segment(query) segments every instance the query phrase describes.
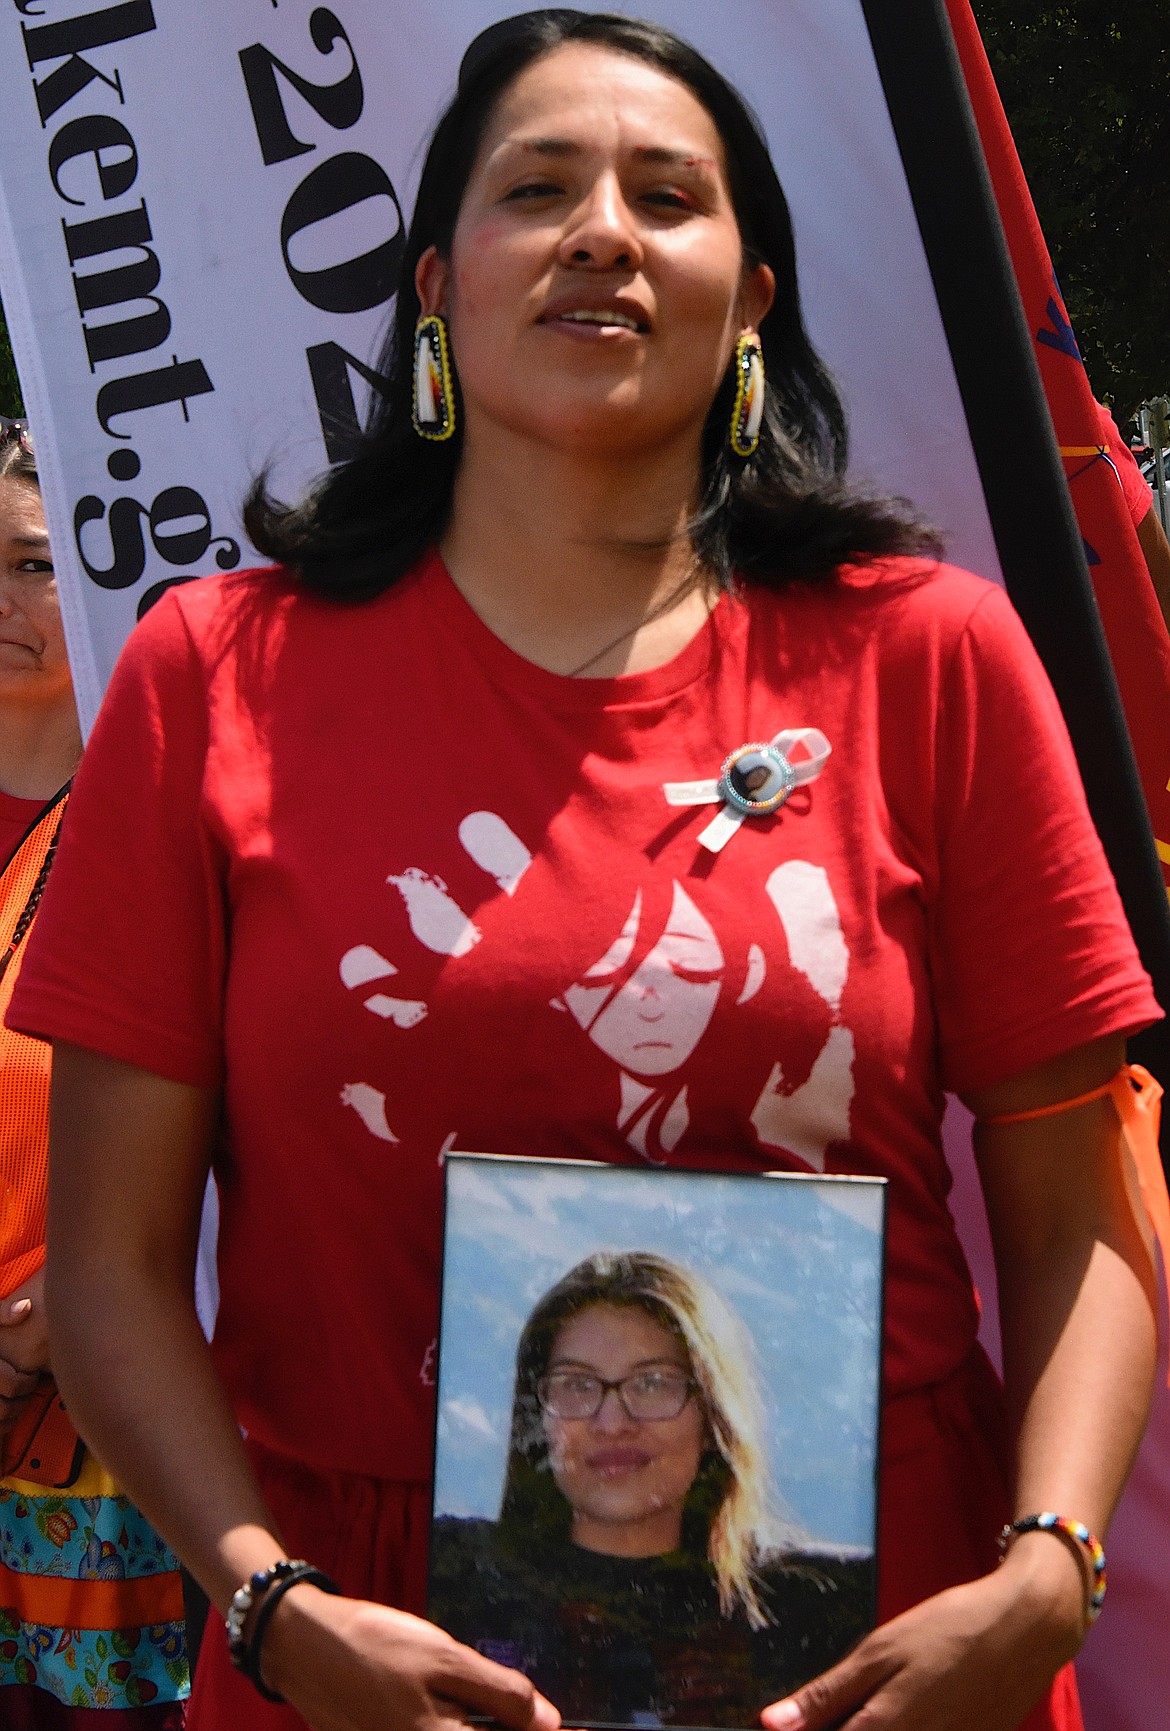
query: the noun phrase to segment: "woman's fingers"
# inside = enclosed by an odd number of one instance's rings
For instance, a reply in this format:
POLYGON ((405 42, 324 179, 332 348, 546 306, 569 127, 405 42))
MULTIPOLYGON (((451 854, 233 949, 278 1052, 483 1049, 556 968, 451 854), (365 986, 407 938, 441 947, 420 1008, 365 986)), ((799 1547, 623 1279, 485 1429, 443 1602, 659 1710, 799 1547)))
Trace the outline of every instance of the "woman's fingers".
POLYGON ((0 1402, 22 1401, 35 1391, 40 1380, 39 1373, 24 1371, 0 1357, 0 1402))
POLYGON ((561 1722, 559 1713, 522 1673, 489 1660, 466 1647, 453 1642, 446 1676, 436 1680, 436 1689, 474 1712, 487 1714, 513 1731, 558 1731, 561 1722))
POLYGON ((765 1731, 944 1731, 1012 1731, 1042 1696, 1060 1666, 1074 1656, 1083 1633, 1083 1586, 1061 1547, 1052 1547, 967 1584, 936 1595, 871 1633, 842 1662, 760 1714, 765 1731))
POLYGON ((892 1674, 894 1667, 882 1663, 864 1644, 836 1666, 813 1679, 786 1699, 766 1707, 761 1714, 761 1721, 767 1731, 825 1731, 840 1724, 854 1710, 862 1705, 892 1674))
POLYGON ((510 1731, 559 1731, 560 1715, 524 1676, 459 1644, 441 1629, 421 1618, 367 1602, 328 1595, 306 1583, 288 1591, 267 1628, 263 1652, 263 1675, 269 1686, 278 1689, 318 1731, 383 1731, 390 1724, 402 1731, 455 1731, 472 1713, 489 1717, 510 1731))

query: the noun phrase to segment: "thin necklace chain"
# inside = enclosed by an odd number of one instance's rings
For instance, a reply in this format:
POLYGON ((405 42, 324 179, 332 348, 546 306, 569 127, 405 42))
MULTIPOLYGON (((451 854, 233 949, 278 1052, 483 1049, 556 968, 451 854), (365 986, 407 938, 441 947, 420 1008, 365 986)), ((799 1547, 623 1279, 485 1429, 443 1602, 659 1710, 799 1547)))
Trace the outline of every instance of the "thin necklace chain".
MULTIPOLYGON (((17 919, 12 937, 5 951, 0 957, 0 979, 2 979, 31 926, 44 891, 60 838, 63 816, 63 810, 59 817, 47 851, 25 904, 17 919)), ((34 828, 38 828, 55 803, 63 806, 68 796, 66 792, 64 799, 60 794, 46 807, 34 828)), ((6 871, 23 847, 23 841, 5 867, 6 871)))
POLYGON ((683 580, 647 613, 577 666, 570 670, 564 677, 574 678, 579 676, 633 636, 642 628, 667 614, 699 586, 703 574, 696 560, 692 562, 683 580))

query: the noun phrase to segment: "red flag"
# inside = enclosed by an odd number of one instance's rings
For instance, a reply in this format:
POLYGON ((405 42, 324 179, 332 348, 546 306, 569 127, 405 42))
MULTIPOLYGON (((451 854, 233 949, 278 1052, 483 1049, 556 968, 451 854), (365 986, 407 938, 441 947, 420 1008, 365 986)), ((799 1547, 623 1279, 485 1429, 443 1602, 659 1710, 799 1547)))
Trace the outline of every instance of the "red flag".
POLYGON ((1093 395, 969 0, 946 0, 950 19, 1056 433, 1130 733, 1163 872, 1170 881, 1170 643, 1124 497, 1101 440, 1093 395))
MULTIPOLYGON (((1013 141, 968 0, 946 2, 1057 437, 1128 724, 1165 876, 1170 876, 1170 645, 1120 486, 1101 449, 1095 405, 1013 141)), ((1170 1678, 1164 1632, 1168 1610, 1164 1557, 1170 1537, 1170 1395, 1159 1385, 1147 1436, 1109 1535, 1112 1588, 1108 1621, 1078 1664, 1087 1724, 1115 1731, 1142 1731, 1162 1721, 1170 1678)), ((995 1277, 986 1258, 987 1281, 995 1277)))

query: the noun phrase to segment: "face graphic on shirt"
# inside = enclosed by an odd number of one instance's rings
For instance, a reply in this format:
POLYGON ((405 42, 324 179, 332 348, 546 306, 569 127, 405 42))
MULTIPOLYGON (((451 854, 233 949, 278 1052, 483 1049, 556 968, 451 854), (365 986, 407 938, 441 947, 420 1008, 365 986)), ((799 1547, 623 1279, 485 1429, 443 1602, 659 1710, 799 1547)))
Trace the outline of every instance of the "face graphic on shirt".
POLYGON ((670 915, 662 935, 631 976, 621 981, 638 939, 643 897, 640 889, 624 927, 612 946, 564 995, 565 1006, 600 1049, 630 1074, 649 1077, 672 1073, 690 1058, 709 1025, 720 994, 725 959, 713 928, 676 881, 670 915))
MULTIPOLYGON (((747 1116, 756 1141, 823 1172, 829 1145, 848 1140, 854 1087, 855 1040, 840 1011, 851 958, 827 870, 806 860, 789 859, 773 867, 764 880, 757 936, 748 945, 742 970, 694 896, 673 879, 670 913, 656 937, 647 923, 645 887, 638 887, 624 923, 607 949, 548 1004, 551 1010, 567 1014, 616 1069, 615 1129, 628 1147, 650 1163, 661 1164, 679 1147, 691 1126, 690 1086, 701 1081, 690 1062, 700 1050, 722 998, 733 1015, 759 993, 774 967, 796 970, 820 998, 831 1018, 823 1046, 811 1066, 793 1070, 784 1054, 783 1026, 776 1026, 776 1056, 747 1116), (733 1005, 727 1002, 733 979, 741 983, 733 1005)), ((456 970, 483 943, 484 931, 458 904, 432 863, 401 865, 385 879, 401 900, 413 941, 421 950, 447 959, 456 970)), ((406 1037, 430 1018, 430 1003, 406 988, 405 954, 392 959, 368 942, 358 942, 341 956, 339 970, 344 987, 360 994, 365 1009, 384 1023, 392 1038, 406 1037)), ((500 814, 479 809, 453 825, 453 839, 509 902, 522 897, 534 854, 500 814)), ((376 1139, 397 1145, 393 1103, 374 1082, 346 1080, 339 1097, 376 1139)))

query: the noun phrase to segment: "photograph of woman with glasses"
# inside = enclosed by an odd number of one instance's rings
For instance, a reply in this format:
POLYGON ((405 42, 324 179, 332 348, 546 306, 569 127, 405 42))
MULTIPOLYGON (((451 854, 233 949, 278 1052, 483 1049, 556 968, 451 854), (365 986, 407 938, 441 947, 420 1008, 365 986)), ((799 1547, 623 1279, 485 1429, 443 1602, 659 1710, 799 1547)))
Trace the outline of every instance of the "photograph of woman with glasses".
POLYGON ((572 1722, 608 1721, 751 1725, 766 1702, 815 1673, 847 1649, 872 1621, 873 1559, 820 1550, 780 1513, 769 1478, 755 1347, 743 1320, 700 1274, 658 1254, 594 1254, 574 1266, 534 1307, 520 1335, 506 1470, 498 1522, 440 1516, 433 1534, 431 1610, 441 1624, 472 1648, 524 1670, 572 1722))

